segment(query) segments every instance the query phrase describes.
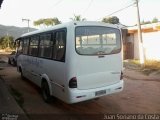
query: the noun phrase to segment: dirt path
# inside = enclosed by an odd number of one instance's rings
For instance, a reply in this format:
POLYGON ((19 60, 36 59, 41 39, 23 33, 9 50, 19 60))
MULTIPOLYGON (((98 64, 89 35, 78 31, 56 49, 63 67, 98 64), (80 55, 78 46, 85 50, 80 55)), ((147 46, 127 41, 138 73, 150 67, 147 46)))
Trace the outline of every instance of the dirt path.
POLYGON ((27 80, 21 80, 20 75, 16 70, 16 67, 13 67, 9 65, 6 64, 8 63, 3 63, 4 70, 0 70, 0 75, 4 78, 6 83, 11 86, 15 89, 22 94, 24 100, 23 107, 24 111, 29 115, 38 114, 38 115, 43 114, 52 114, 61 116, 61 115, 65 114, 70 115, 81 114, 85 115, 86 114, 108 114, 110 113, 115 114, 120 113, 127 114, 134 114, 138 113, 145 114, 150 114, 154 113, 160 114, 160 82, 155 81, 135 80, 131 80, 127 78, 123 78, 125 83, 123 92, 110 95, 99 98, 101 99, 96 100, 92 100, 75 104, 70 105, 66 104, 59 100, 55 100, 54 102, 50 104, 46 104, 41 98, 40 89, 33 84, 27 80))

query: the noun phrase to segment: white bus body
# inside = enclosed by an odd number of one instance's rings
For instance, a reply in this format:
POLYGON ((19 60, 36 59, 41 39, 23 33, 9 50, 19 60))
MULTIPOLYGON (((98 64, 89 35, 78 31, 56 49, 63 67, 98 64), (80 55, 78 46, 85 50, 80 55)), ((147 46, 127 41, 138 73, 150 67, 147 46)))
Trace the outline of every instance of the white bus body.
POLYGON ((40 30, 25 34, 21 36, 18 40, 20 44, 18 50, 20 54, 17 60, 17 67, 19 72, 21 72, 22 77, 26 77, 37 85, 42 88, 43 93, 43 97, 48 103, 48 98, 52 96, 56 97, 63 101, 67 103, 75 103, 91 99, 118 92, 122 91, 123 87, 122 70, 122 46, 121 31, 117 26, 98 22, 69 22, 69 23, 57 25, 52 27, 45 30, 40 30))

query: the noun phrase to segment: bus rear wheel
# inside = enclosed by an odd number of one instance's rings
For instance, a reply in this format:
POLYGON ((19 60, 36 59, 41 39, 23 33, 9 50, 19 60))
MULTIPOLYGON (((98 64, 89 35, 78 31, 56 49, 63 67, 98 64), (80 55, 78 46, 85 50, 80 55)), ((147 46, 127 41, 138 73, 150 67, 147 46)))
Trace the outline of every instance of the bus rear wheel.
POLYGON ((9 58, 8 60, 8 64, 11 64, 11 60, 9 58))
POLYGON ((47 82, 45 81, 43 81, 41 86, 42 96, 43 100, 47 103, 50 103, 51 101, 51 97, 49 87, 47 82))
POLYGON ((13 65, 16 66, 17 64, 16 60, 14 58, 13 60, 13 65))
POLYGON ((23 74, 22 68, 20 66, 19 68, 21 75, 21 79, 24 80, 26 79, 23 74))

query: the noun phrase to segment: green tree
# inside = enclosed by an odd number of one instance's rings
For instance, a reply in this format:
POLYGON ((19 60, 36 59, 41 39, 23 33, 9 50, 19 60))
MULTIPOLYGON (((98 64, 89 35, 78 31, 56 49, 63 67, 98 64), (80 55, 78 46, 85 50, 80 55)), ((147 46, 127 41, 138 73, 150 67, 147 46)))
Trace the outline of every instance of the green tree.
POLYGON ((152 23, 157 23, 158 22, 158 18, 154 17, 156 18, 153 18, 152 23))
POLYGON ((14 47, 14 38, 11 36, 6 35, 6 36, 1 37, 0 40, 0 46, 2 49, 9 48, 13 49, 14 47))
POLYGON ((81 15, 75 15, 75 13, 73 18, 69 18, 73 21, 86 21, 86 18, 82 18, 81 15))
POLYGON ((115 24, 121 23, 119 21, 119 18, 115 16, 110 17, 104 18, 103 17, 102 22, 108 23, 115 24))
POLYGON ((55 17, 56 18, 51 18, 41 19, 34 21, 33 25, 34 23, 34 26, 40 26, 41 25, 49 27, 48 26, 58 25, 56 24, 61 24, 61 21, 57 20, 59 19, 55 17))

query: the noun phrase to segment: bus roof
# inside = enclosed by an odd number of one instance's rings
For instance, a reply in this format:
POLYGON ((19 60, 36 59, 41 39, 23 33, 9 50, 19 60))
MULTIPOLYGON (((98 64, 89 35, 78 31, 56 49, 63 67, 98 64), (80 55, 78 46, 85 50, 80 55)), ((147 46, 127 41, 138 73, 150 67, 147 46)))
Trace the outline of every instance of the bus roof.
MULTIPOLYGON (((27 33, 24 34, 19 38, 23 37, 36 34, 49 31, 58 29, 67 27, 72 26, 106 26, 115 28, 119 28, 118 25, 109 24, 107 23, 99 22, 95 21, 97 22, 93 21, 73 21, 65 23, 64 23, 53 26, 48 28, 42 29, 27 33)), ((19 39, 18 37, 17 39, 19 39)))

